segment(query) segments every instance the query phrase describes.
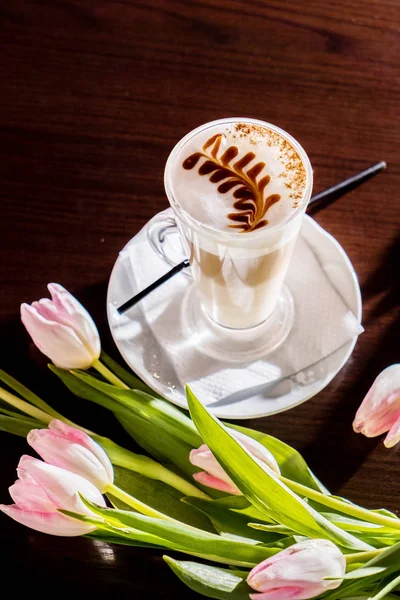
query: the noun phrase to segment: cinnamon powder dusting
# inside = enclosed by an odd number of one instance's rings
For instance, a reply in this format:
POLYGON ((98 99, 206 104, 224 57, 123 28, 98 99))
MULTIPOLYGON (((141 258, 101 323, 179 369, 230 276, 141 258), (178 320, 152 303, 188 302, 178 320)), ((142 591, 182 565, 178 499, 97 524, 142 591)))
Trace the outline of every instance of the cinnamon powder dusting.
POLYGON ((298 207, 305 193, 307 177, 304 165, 298 153, 288 141, 275 132, 265 127, 255 124, 243 123, 236 123, 233 138, 237 140, 246 136, 250 143, 256 145, 260 143, 264 143, 271 147, 276 147, 279 152, 278 157, 283 167, 283 171, 280 173, 279 177, 284 179, 285 186, 291 190, 289 196, 293 201, 293 209, 298 207))

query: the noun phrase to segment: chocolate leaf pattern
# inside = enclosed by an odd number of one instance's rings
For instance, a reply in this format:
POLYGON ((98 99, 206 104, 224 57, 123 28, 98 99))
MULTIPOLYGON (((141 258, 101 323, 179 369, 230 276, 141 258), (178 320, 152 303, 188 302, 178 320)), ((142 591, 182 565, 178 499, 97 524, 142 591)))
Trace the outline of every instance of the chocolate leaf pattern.
POLYGON ((271 206, 280 200, 280 195, 273 194, 264 199, 264 192, 270 180, 270 175, 265 175, 258 179, 265 167, 265 162, 254 162, 256 155, 252 152, 248 152, 236 161, 240 150, 234 145, 227 148, 219 158, 218 154, 224 134, 219 133, 213 136, 205 143, 201 152, 196 152, 186 158, 182 165, 184 169, 191 170, 198 165, 198 173, 202 176, 208 176, 211 183, 218 184, 217 189, 222 195, 234 189, 233 194, 235 201, 233 205, 237 212, 233 212, 226 215, 234 223, 228 226, 246 233, 265 226, 268 222, 264 217, 271 206))

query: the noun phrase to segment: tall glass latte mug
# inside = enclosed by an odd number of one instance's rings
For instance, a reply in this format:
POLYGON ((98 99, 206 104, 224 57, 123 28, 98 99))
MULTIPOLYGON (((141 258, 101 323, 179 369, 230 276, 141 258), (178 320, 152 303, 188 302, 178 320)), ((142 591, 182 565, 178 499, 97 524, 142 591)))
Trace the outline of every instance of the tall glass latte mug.
MULTIPOLYGON (((309 160, 305 152, 295 139, 278 127, 259 120, 231 118, 207 123, 186 135, 173 149, 167 161, 165 172, 165 188, 174 216, 165 223, 165 228, 177 227, 190 262, 196 294, 206 315, 215 323, 225 328, 244 330, 255 327, 273 318, 294 246, 312 190, 312 172, 309 160), (257 160, 256 151, 246 153, 241 164, 240 144, 247 143, 246 134, 253 129, 257 131, 267 130, 274 140, 279 140, 280 146, 295 154, 303 169, 303 185, 301 197, 291 203, 289 210, 276 216, 279 205, 276 194, 269 195, 269 204, 277 203, 275 210, 275 223, 265 219, 254 225, 255 208, 250 186, 251 180, 259 191, 274 175, 266 162, 260 163, 270 174, 266 178, 257 166, 250 170, 257 160), (218 183, 220 190, 225 193, 230 183, 233 191, 243 189, 234 196, 238 211, 230 215, 230 226, 220 226, 217 219, 213 219, 213 198, 207 199, 207 184, 212 191, 218 183), (185 169, 197 169, 204 176, 198 178, 205 204, 204 214, 193 205, 199 201, 196 179, 176 186, 179 176, 184 156, 190 157, 186 160, 185 169), (236 127, 238 141, 236 150, 230 149, 221 154, 218 130, 223 132, 236 127), (200 151, 193 153, 197 138, 201 141, 200 151), (244 178, 242 187, 235 181, 238 173, 244 178), (253 162, 248 160, 252 153, 254 157, 253 162), (246 157, 249 164, 245 169, 246 157)), ((152 231, 152 242, 160 247, 164 238, 159 234, 156 241, 152 231)), ((276 161, 281 157, 273 145, 276 161)))

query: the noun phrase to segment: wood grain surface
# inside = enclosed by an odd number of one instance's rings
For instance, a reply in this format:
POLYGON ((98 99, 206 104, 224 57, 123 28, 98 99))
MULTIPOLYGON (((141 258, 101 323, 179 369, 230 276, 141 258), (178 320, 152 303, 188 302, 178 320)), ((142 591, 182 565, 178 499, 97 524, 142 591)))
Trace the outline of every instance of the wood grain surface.
MULTIPOLYGON (((399 105, 400 8, 398 0, 253 0, 107 0, 0 0, 0 147, 1 249, 0 274, 2 366, 66 413, 105 432, 110 428, 107 416, 72 398, 46 369, 46 361, 32 345, 19 321, 19 303, 46 296, 46 282, 59 281, 87 305, 101 329, 104 347, 117 357, 105 321, 105 292, 110 272, 119 250, 153 214, 167 206, 162 177, 166 157, 179 138, 200 123, 226 116, 250 116, 270 121, 289 131, 302 143, 312 160, 316 192, 383 159, 389 163, 387 171, 329 207, 312 211, 314 218, 343 244, 359 276, 364 301, 363 322, 365 329, 348 364, 325 390, 306 404, 281 415, 249 423, 286 441, 302 451, 317 475, 333 490, 369 507, 399 510, 399 449, 385 450, 381 439, 368 440, 351 432, 352 415, 380 369, 399 360, 399 228, 400 150, 399 105)), ((109 546, 87 540, 52 538, 27 529, 0 515, 2 585, 12 584, 19 599, 37 585, 46 599, 62 591, 77 596, 183 599, 196 598, 170 572, 157 552, 109 546)), ((9 502, 7 487, 14 481, 18 457, 29 450, 24 440, 0 434, 0 502, 9 502)), ((115 424, 111 433, 120 443, 131 444, 115 424)))

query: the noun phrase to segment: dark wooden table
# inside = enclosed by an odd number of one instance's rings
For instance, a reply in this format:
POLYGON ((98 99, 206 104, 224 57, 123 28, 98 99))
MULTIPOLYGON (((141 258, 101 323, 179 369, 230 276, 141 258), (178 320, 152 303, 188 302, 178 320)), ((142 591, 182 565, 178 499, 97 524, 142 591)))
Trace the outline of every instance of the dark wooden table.
MULTIPOLYGON (((107 416, 71 398, 50 373, 19 322, 19 304, 46 295, 45 283, 56 280, 78 295, 96 319, 102 333, 104 347, 116 356, 105 321, 105 294, 108 277, 119 250, 154 213, 167 206, 162 179, 164 163, 171 148, 182 135, 199 124, 222 116, 243 115, 269 120, 292 133, 305 146, 314 167, 316 192, 384 158, 389 164, 387 172, 325 209, 314 212, 316 220, 339 240, 355 265, 363 292, 365 329, 348 364, 322 394, 288 413, 250 423, 289 442, 302 451, 314 470, 332 490, 366 506, 397 510, 400 491, 398 468, 400 449, 385 450, 380 439, 368 440, 351 432, 352 416, 379 370, 399 359, 399 319, 398 307, 400 154, 399 105, 400 6, 397 0, 271 0, 267 1, 93 0, 1 0, 0 33, 1 328, 2 366, 81 422, 98 421, 98 429, 107 430, 107 416)), ((37 585, 46 599, 61 590, 76 596, 154 598, 195 598, 173 577, 156 552, 106 546, 81 539, 60 539, 30 531, 0 515, 2 583, 14 585, 19 598, 37 585)), ((0 502, 9 502, 7 487, 14 481, 16 461, 29 449, 24 440, 1 433, 0 502)), ((128 441, 115 426, 114 437, 129 445, 128 441)))

